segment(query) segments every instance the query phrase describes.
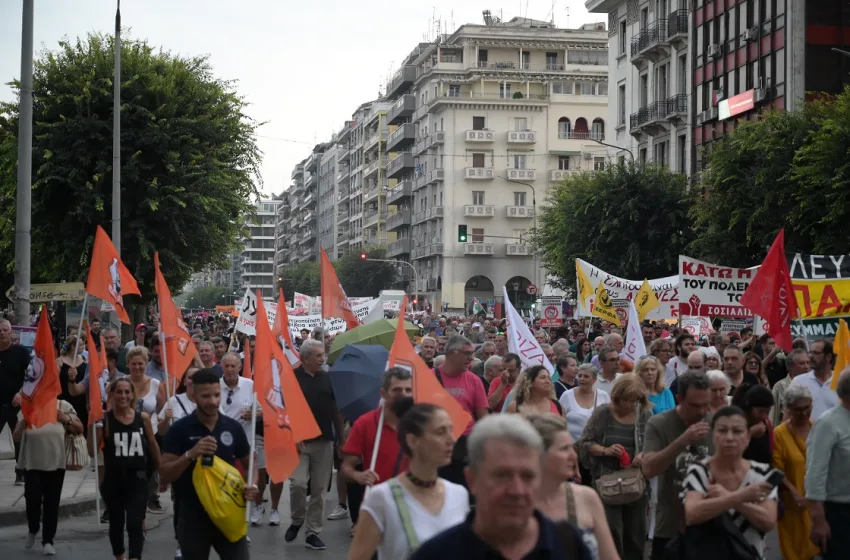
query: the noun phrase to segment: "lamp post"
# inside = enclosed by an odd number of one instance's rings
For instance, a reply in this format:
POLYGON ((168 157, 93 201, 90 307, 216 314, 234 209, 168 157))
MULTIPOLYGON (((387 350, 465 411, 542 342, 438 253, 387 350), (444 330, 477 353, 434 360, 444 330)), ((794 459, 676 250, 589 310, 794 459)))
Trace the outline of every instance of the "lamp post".
POLYGON ((630 149, 603 142, 597 139, 590 138, 591 140, 598 144, 608 147, 613 148, 619 151, 624 151, 628 152, 631 158, 632 165, 635 163, 635 157, 633 153, 630 149))
MULTIPOLYGON (((503 176, 501 177, 509 182, 520 184, 531 189, 532 194, 533 216, 533 230, 536 238, 537 232, 537 214, 536 191, 533 185, 523 182, 515 180, 503 176)), ((539 265, 536 250, 533 255, 533 282, 535 286, 540 287, 539 270, 539 265)))
MULTIPOLYGON (((406 261, 397 260, 393 259, 381 259, 369 258, 365 253, 361 253, 361 260, 365 261, 376 262, 382 262, 405 265, 410 267, 413 272, 414 278, 414 298, 418 303, 418 275, 416 270, 414 266, 410 263, 406 261)), ((403 314, 405 310, 401 310, 403 314)))

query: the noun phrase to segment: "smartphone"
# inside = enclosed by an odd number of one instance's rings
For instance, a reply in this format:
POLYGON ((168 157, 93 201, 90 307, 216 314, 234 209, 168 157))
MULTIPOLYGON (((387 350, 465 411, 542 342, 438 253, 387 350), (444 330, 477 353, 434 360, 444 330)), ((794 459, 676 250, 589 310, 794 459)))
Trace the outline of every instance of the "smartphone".
POLYGON ((782 484, 784 480, 785 476, 783 472, 775 469, 770 472, 765 480, 775 488, 782 484))

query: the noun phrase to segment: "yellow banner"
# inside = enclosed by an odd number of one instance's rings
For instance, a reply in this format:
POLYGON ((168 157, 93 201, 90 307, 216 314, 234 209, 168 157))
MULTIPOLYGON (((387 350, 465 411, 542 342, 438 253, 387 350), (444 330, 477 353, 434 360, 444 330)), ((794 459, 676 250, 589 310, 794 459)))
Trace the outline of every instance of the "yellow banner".
POLYGON ((791 279, 802 318, 807 318, 850 315, 850 279, 814 280, 807 280, 791 279))

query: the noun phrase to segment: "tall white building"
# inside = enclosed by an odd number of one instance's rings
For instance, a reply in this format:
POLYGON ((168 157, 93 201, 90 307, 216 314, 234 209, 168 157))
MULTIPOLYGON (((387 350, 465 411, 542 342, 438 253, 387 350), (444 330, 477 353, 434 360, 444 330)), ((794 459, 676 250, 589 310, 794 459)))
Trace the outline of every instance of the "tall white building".
MULTIPOLYGON (((612 125, 608 142, 630 152, 638 162, 654 162, 668 167, 674 171, 685 173, 689 172, 691 137, 691 100, 688 95, 692 88, 689 55, 689 33, 690 17, 688 0, 587 0, 586 7, 591 13, 608 13, 609 41, 608 57, 609 79, 609 121, 612 125)), ((621 152, 620 157, 631 157, 621 152)))
POLYGON ((246 217, 249 235, 244 241, 244 247, 241 257, 241 291, 249 288, 257 294, 269 299, 274 299, 276 295, 276 272, 275 268, 276 240, 276 225, 278 221, 278 208, 281 200, 275 199, 261 199, 255 206, 255 214, 246 217))

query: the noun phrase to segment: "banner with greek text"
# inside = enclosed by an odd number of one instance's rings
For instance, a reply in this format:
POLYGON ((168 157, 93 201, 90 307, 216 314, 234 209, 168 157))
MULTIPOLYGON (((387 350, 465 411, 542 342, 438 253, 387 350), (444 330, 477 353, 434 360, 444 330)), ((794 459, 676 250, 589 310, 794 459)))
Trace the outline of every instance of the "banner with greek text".
POLYGON ((813 255, 798 253, 785 253, 791 278, 802 280, 825 280, 850 279, 850 255, 813 255))
POLYGON ((755 275, 756 269, 745 269, 720 266, 681 255, 679 255, 679 311, 682 316, 752 317, 752 312, 739 303, 740 298, 746 290, 751 280, 755 275))
MULTIPOLYGON (((645 280, 630 280, 616 277, 581 259, 576 259, 579 278, 586 278, 590 284, 589 289, 595 292, 597 287, 601 282, 607 291, 614 306, 624 310, 623 318, 625 318, 628 306, 628 301, 634 300, 645 280)), ((679 306, 678 287, 679 279, 676 275, 668 277, 648 280, 649 284, 659 301, 660 305, 648 313, 645 319, 650 320, 671 319, 678 318, 679 306)), ((592 317, 592 308, 594 304, 595 296, 590 295, 588 300, 578 299, 576 314, 581 317, 592 317)))
POLYGON ((534 365, 542 365, 548 370, 550 375, 554 375, 554 366, 549 362, 541 348, 539 343, 531 333, 527 325, 511 303, 508 294, 506 287, 503 287, 504 302, 507 328, 508 348, 509 352, 514 353, 520 357, 522 370, 534 365))

